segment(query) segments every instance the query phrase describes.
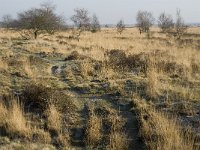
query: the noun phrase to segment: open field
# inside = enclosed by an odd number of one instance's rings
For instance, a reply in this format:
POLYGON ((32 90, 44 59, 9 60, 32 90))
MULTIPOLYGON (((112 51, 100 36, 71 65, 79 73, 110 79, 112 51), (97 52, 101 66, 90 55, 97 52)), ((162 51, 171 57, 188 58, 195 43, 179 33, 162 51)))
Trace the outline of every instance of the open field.
POLYGON ((145 34, 140 34, 136 28, 128 28, 121 35, 117 33, 115 29, 106 28, 97 33, 85 32, 80 36, 80 40, 69 38, 72 34, 71 30, 57 33, 51 36, 40 37, 35 40, 23 40, 17 31, 0 29, 0 149, 40 149, 44 148, 51 149, 91 149, 126 150, 124 149, 137 150, 147 149, 154 150, 200 150, 200 27, 188 28, 188 31, 181 39, 177 40, 172 36, 161 33, 158 28, 153 28, 149 39, 145 34))

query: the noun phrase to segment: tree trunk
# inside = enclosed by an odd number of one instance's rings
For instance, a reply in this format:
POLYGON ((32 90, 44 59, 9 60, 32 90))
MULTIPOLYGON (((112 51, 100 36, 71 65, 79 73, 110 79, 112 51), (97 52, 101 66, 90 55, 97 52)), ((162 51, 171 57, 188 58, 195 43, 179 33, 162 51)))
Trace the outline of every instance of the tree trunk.
POLYGON ((142 30, 140 29, 139 28, 140 36, 142 34, 142 30))
POLYGON ((34 38, 37 39, 38 35, 38 31, 35 31, 34 34, 34 38))

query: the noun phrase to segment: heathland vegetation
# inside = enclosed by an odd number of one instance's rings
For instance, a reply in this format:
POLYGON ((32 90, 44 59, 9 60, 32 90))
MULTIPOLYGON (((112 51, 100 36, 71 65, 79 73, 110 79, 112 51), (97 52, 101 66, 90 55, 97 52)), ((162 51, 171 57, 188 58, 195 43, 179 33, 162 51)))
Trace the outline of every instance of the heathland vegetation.
POLYGON ((37 8, 33 8, 20 13, 15 19, 6 14, 2 19, 0 33, 0 149, 18 149, 22 150, 59 149, 67 150, 74 149, 139 150, 199 150, 200 146, 200 28, 187 26, 178 9, 175 20, 170 14, 162 13, 157 20, 150 11, 139 11, 136 19, 137 25, 127 29, 124 21, 120 19, 115 28, 108 28, 101 26, 97 15, 92 15, 85 9, 75 9, 74 14, 71 18, 74 24, 73 28, 66 24, 62 16, 56 14, 54 5, 46 3, 37 8))

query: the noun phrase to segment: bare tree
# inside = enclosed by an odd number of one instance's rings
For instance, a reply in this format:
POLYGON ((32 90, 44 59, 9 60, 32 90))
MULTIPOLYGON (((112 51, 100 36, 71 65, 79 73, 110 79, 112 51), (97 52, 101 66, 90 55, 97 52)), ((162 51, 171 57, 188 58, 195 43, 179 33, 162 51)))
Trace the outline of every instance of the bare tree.
POLYGON ((117 30, 118 33, 121 34, 122 34, 122 33, 125 29, 125 25, 123 20, 121 19, 117 24, 116 26, 117 30))
POLYGON ((10 16, 12 15, 6 14, 8 15, 4 15, 2 18, 1 23, 0 21, 1 27, 6 28, 7 28, 7 29, 12 27, 12 25, 11 25, 13 21, 12 17, 10 16))
POLYGON ((72 36, 69 36, 73 38, 71 39, 77 39, 79 41, 81 33, 84 31, 89 31, 91 27, 91 17, 90 19, 89 14, 88 10, 87 10, 83 8, 79 8, 81 9, 76 9, 74 10, 75 14, 71 17, 71 19, 74 23, 74 24, 77 29, 73 29, 72 36))
POLYGON ((184 23, 184 20, 181 15, 181 12, 178 8, 176 15, 176 19, 175 28, 177 39, 180 39, 182 35, 184 35, 187 30, 188 26, 184 23))
POLYGON ((91 22, 91 32, 93 32, 93 33, 101 30, 101 26, 97 16, 94 14, 91 22))
POLYGON ((150 28, 154 23, 155 19, 153 16, 151 12, 145 11, 139 11, 137 14, 137 20, 136 18, 137 24, 137 26, 140 32, 140 35, 143 31, 144 32, 149 34, 150 28))
POLYGON ((76 27, 82 31, 90 30, 90 23, 91 19, 90 19, 88 10, 87 10, 83 8, 79 9, 75 9, 75 11, 74 9, 75 13, 71 18, 71 19, 74 23, 76 27))
POLYGON ((158 26, 161 28, 162 32, 169 32, 174 28, 174 24, 173 19, 171 15, 168 15, 164 13, 161 13, 158 19, 158 26))
POLYGON ((48 12, 49 12, 56 9, 56 5, 53 4, 52 1, 47 1, 43 3, 42 2, 41 7, 47 11, 48 12))
POLYGON ((31 9, 18 14, 18 17, 15 24, 14 23, 14 28, 23 30, 21 31, 21 35, 27 39, 31 38, 31 35, 34 35, 35 40, 40 34, 54 34, 57 30, 61 29, 64 25, 64 21, 63 21, 62 17, 55 14, 55 7, 52 5, 48 4, 44 4, 39 8, 33 8, 31 9))

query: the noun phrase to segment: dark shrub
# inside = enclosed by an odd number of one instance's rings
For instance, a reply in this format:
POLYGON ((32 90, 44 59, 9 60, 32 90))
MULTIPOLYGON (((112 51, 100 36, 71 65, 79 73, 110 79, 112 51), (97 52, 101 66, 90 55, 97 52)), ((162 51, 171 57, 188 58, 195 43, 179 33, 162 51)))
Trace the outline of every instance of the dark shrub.
POLYGON ((117 69, 124 69, 125 65, 126 55, 124 51, 120 50, 115 49, 117 50, 112 50, 107 54, 109 58, 109 64, 113 67, 117 69))
POLYGON ((75 110, 76 108, 76 107, 73 103, 72 98, 68 95, 64 93, 45 86, 40 84, 31 83, 31 84, 26 86, 24 89, 22 96, 22 100, 25 106, 25 109, 28 111, 39 113, 43 113, 49 106, 51 104, 55 105, 59 111, 65 112, 68 111, 75 110))
POLYGON ((64 59, 65 61, 76 60, 83 60, 87 59, 92 60, 90 57, 86 56, 83 55, 78 53, 77 51, 72 51, 74 52, 70 52, 72 53, 64 59))
POLYGON ((121 71, 130 71, 135 72, 135 71, 139 72, 146 73, 147 63, 148 58, 148 54, 141 53, 139 54, 134 54, 126 56, 125 52, 121 50, 111 50, 108 54, 109 59, 109 63, 113 68, 118 70, 121 71))
POLYGON ((79 59, 80 55, 77 51, 73 51, 69 56, 65 58, 65 61, 70 60, 75 60, 79 59))

